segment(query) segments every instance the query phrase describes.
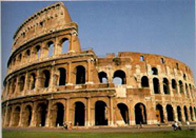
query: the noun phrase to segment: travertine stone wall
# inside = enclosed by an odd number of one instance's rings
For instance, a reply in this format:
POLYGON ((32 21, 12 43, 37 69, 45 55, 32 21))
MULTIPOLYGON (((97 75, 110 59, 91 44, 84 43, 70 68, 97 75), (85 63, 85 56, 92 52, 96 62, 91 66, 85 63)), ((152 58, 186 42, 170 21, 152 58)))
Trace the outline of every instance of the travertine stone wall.
POLYGON ((167 57, 159 55, 130 52, 122 52, 117 55, 109 54, 104 58, 100 58, 95 54, 93 50, 82 50, 80 44, 78 36, 78 27, 76 23, 72 22, 67 10, 62 3, 56 3, 43 9, 27 19, 18 29, 14 36, 14 42, 12 51, 8 63, 8 70, 6 78, 4 80, 4 89, 2 95, 2 113, 3 127, 42 127, 57 127, 62 126, 64 122, 69 126, 93 127, 102 125, 111 126, 122 126, 140 124, 156 124, 158 120, 162 123, 169 123, 175 120, 184 122, 188 120, 191 121, 196 121, 196 93, 193 75, 189 67, 180 61, 167 57))

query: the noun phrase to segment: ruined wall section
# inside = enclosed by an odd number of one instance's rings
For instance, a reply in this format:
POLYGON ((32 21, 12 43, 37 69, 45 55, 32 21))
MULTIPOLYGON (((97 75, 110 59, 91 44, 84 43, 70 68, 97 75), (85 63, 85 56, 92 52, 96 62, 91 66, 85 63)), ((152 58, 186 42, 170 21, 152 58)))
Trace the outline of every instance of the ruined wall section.
POLYGON ((72 21, 69 15, 67 10, 63 5, 63 3, 57 3, 47 7, 36 13, 30 17, 26 20, 25 20, 23 24, 19 27, 14 36, 14 42, 12 52, 13 52, 19 47, 25 43, 36 38, 49 33, 66 28, 70 25, 72 21))

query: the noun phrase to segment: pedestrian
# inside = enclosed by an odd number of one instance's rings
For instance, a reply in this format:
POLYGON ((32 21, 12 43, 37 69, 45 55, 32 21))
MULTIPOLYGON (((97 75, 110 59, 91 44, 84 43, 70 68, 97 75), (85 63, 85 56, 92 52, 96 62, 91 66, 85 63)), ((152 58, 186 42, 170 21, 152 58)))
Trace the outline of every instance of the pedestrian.
POLYGON ((160 121, 158 120, 157 122, 157 126, 160 127, 160 121))
POLYGON ((187 119, 186 125, 187 124, 188 129, 190 129, 190 123, 187 119))

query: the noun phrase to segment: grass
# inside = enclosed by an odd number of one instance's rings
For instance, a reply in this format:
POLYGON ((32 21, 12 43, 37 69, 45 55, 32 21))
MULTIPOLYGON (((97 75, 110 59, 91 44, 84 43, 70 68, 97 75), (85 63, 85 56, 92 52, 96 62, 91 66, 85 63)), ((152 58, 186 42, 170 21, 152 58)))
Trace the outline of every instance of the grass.
POLYGON ((63 132, 50 132, 32 131, 26 131, 22 130, 18 131, 14 130, 15 131, 9 131, 3 130, 2 133, 3 138, 196 138, 196 131, 191 131, 187 130, 179 131, 173 132, 175 131, 170 131, 152 132, 141 132, 137 133, 121 132, 112 132, 114 133, 108 132, 69 132, 71 133, 63 132))

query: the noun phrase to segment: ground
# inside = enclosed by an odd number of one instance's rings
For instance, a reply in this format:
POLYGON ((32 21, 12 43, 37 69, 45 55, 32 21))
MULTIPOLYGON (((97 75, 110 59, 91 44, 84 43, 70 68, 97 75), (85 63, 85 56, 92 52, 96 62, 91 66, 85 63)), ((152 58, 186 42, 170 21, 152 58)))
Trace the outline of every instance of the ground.
POLYGON ((15 128, 3 129, 2 133, 3 137, 1 138, 195 138, 196 136, 196 131, 193 126, 191 129, 190 129, 186 127, 182 128, 182 131, 173 131, 171 127, 160 127, 162 128, 154 127, 145 127, 141 129, 125 127, 126 128, 105 128, 95 129, 97 128, 91 129, 75 129, 70 131, 61 129, 54 129, 34 128, 15 128))

